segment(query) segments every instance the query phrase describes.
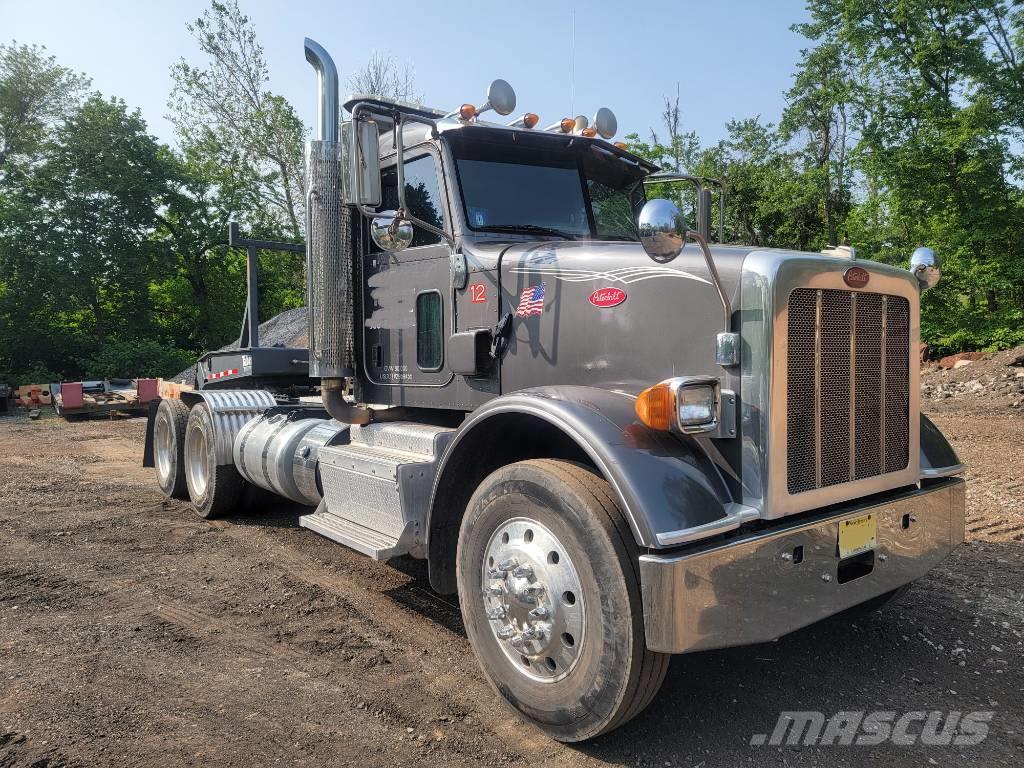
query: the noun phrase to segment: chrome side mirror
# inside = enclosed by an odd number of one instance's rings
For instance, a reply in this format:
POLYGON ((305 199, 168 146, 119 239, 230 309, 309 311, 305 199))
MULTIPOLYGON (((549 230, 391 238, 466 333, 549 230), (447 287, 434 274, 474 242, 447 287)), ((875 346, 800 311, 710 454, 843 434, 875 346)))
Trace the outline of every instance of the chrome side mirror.
POLYGON ((396 211, 391 210, 383 212, 371 220, 370 233, 375 244, 384 251, 392 253, 401 251, 408 247, 412 242, 414 235, 413 225, 408 221, 398 217, 396 211))
POLYGON ((683 215, 676 205, 666 199, 652 199, 645 203, 639 215, 638 230, 641 243, 647 254, 657 263, 668 263, 678 256, 684 245, 688 229, 683 215))
POLYGON ((934 287, 939 281, 941 275, 940 262, 932 249, 927 247, 917 247, 912 255, 910 262, 910 270, 917 280, 922 291, 934 287))
POLYGON ((349 173, 349 193, 352 198, 349 202, 362 206, 377 207, 381 204, 381 180, 378 125, 374 121, 362 119, 347 122, 349 145, 348 169, 349 173))

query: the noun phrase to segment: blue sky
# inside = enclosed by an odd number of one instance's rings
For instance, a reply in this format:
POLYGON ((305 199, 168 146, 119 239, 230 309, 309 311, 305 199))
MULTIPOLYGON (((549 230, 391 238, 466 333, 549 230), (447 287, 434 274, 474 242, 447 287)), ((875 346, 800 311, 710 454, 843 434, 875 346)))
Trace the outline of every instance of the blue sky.
MULTIPOLYGON (((708 144, 722 137, 728 119, 759 115, 776 122, 785 104, 783 96, 806 41, 788 29, 806 16, 802 0, 692 2, 518 1, 493 3, 466 0, 365 2, 240 0, 243 9, 254 21, 271 69, 271 88, 289 98, 309 126, 315 119, 315 79, 302 54, 302 38, 308 34, 330 50, 345 80, 377 49, 414 66, 418 86, 430 106, 453 108, 465 101, 480 103, 491 79, 502 76, 516 88, 520 110, 538 112, 545 126, 573 113, 593 114, 598 106, 610 106, 619 118, 619 137, 634 131, 646 137, 659 122, 663 95, 673 94, 679 81, 683 122, 708 144), (575 58, 572 54, 573 13, 575 17, 575 58)), ((199 53, 184 26, 207 6, 206 0, 33 0, 0 0, 0 40, 44 44, 61 63, 92 76, 94 88, 140 108, 154 135, 173 143, 173 131, 165 119, 170 65, 180 57, 198 62, 199 53)))

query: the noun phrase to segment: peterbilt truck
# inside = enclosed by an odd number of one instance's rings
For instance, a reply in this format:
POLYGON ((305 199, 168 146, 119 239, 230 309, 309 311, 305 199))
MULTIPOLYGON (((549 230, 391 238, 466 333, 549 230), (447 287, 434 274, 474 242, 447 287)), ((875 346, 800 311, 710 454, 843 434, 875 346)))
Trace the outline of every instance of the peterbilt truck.
MULTIPOLYGON (((816 254, 721 243, 722 185, 659 169, 611 140, 617 127, 609 110, 543 127, 531 112, 512 119, 516 94, 504 80, 493 81, 485 103, 444 111, 364 96, 339 104, 337 71, 325 49, 307 39, 304 53, 319 77, 317 137, 306 150, 308 350, 260 346, 253 303, 238 348, 205 355, 196 365, 194 387, 164 398, 150 410, 145 457, 166 496, 190 500, 201 517, 225 516, 245 502, 249 485, 309 507, 300 525, 379 561, 404 556, 427 559, 431 588, 458 597, 469 642, 498 697, 558 741, 583 741, 621 726, 652 702, 673 654, 766 642, 842 611, 877 607, 902 593, 964 538, 965 490, 957 454, 919 408, 919 295, 939 278, 939 264, 928 248, 917 249, 907 270, 859 258, 849 249, 816 254), (695 228, 674 203, 647 194, 694 184, 695 228)), ((241 240, 233 229, 232 242, 250 249, 250 302, 254 302, 255 250, 275 244, 241 240)))

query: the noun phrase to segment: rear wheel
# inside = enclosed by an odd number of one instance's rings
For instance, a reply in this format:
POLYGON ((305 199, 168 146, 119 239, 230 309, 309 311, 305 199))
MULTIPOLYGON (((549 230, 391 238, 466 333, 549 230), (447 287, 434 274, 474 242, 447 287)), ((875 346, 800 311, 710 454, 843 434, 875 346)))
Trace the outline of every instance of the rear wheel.
POLYGON ((185 475, 189 496, 198 514, 204 518, 215 518, 230 514, 237 506, 243 487, 243 479, 233 464, 218 465, 216 457, 215 431, 212 415, 206 403, 197 403, 189 413, 185 435, 184 456, 185 475))
POLYGON ((486 676, 504 701, 555 739, 569 742, 586 740, 621 726, 648 705, 663 681, 670 656, 646 649, 639 585, 638 553, 632 534, 607 483, 584 467, 565 461, 531 460, 503 467, 486 478, 472 498, 461 527, 457 558, 457 574, 461 607, 467 633, 486 676))
POLYGON ((186 483, 184 453, 185 435, 189 411, 187 405, 177 399, 162 399, 158 406, 153 425, 153 455, 158 485, 166 497, 180 499, 188 498, 188 492, 186 483))

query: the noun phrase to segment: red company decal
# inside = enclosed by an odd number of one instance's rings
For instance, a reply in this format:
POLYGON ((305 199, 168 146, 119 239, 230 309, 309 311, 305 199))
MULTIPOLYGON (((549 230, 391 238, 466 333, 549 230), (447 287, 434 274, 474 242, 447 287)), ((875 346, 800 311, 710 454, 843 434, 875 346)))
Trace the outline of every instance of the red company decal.
POLYGON ((624 302, 628 296, 622 289, 611 287, 597 289, 589 296, 589 300, 592 305, 602 308, 608 308, 616 306, 624 302))
POLYGON ((486 287, 482 284, 473 284, 469 286, 470 298, 471 303, 486 303, 486 287))
POLYGON ((845 283, 852 288, 862 288, 866 286, 870 279, 870 273, 866 270, 860 267, 850 267, 844 274, 843 278, 845 283))

